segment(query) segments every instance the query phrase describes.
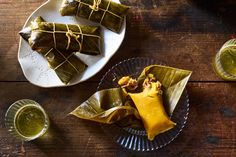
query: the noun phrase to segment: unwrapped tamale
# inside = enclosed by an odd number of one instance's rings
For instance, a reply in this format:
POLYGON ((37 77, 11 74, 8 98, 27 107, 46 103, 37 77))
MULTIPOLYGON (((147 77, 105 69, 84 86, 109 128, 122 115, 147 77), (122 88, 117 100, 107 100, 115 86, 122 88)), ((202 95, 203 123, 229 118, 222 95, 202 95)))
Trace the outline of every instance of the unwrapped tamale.
MULTIPOLYGON (((117 73, 109 72, 100 85, 98 89, 103 89, 92 95, 89 99, 79 106, 73 111, 70 113, 80 118, 98 122, 110 124, 115 123, 119 126, 124 127, 124 130, 131 134, 135 134, 131 137, 138 135, 138 139, 143 138, 143 133, 139 134, 140 128, 143 125, 145 129, 149 140, 155 140, 154 143, 158 141, 157 139, 161 136, 161 140, 173 134, 172 131, 164 135, 156 136, 173 128, 179 130, 184 124, 183 118, 186 120, 187 111, 183 111, 182 107, 175 110, 177 104, 182 105, 188 108, 187 103, 179 102, 181 96, 191 75, 191 71, 160 65, 151 65, 144 68, 138 79, 134 79, 130 76, 123 76, 123 73, 117 73), (118 83, 121 88, 114 88, 108 89, 106 88, 117 86, 114 82, 114 78, 108 76, 115 74, 116 78, 120 78, 118 83), (125 128, 126 126, 135 128, 125 128)), ((146 61, 143 59, 139 59, 135 58, 136 61, 146 61)), ((126 134, 121 133, 126 139, 126 134)), ((130 75, 135 74, 130 71, 129 70, 130 75)), ((129 62, 133 62, 132 58, 129 62)))
POLYGON ((100 54, 100 27, 94 26, 86 26, 74 24, 63 24, 57 23, 45 22, 35 21, 31 26, 31 34, 29 39, 29 43, 32 49, 37 51, 41 49, 48 48, 54 48, 58 50, 64 51, 65 50, 74 52, 78 52, 89 55, 96 55, 100 54))
POLYGON ((119 33, 121 29, 124 19, 124 18, 127 13, 129 9, 129 7, 112 1, 113 0, 64 0, 62 4, 62 6, 60 10, 62 16, 76 16, 88 19, 89 20, 94 22, 99 23, 103 26, 115 32, 119 33))
POLYGON ((163 92, 161 88, 161 82, 157 81, 153 74, 148 74, 145 79, 144 81, 139 82, 135 79, 134 79, 129 76, 125 76, 121 78, 118 82, 118 83, 123 89, 130 97, 137 109, 141 118, 149 140, 153 140, 155 137, 157 135, 171 129, 175 126, 175 123, 171 121, 166 112, 164 108, 162 94, 163 96, 163 92))
MULTIPOLYGON (((47 61, 48 61, 49 65, 56 73, 59 78, 63 83, 68 84, 71 80, 75 76, 79 73, 81 73, 86 69, 87 65, 80 60, 73 52, 69 51, 60 51, 54 48, 49 47, 45 47, 45 48, 38 49, 37 52, 44 56, 47 61)), ((31 32, 31 26, 29 26, 20 31, 20 36, 21 34, 22 38, 28 42, 29 37, 30 38, 32 30, 31 32)), ((32 25, 36 22, 43 22, 44 20, 40 17, 39 17, 32 21, 32 25)))
POLYGON ((149 86, 144 89, 144 91, 140 93, 129 93, 129 94, 135 105, 136 106, 144 125, 145 131, 146 129, 147 135, 149 140, 153 140, 155 137, 157 135, 171 129, 175 126, 175 123, 171 121, 165 111, 163 104, 162 95, 162 91, 158 88, 160 88, 160 84, 158 81, 157 83, 151 82, 149 86))

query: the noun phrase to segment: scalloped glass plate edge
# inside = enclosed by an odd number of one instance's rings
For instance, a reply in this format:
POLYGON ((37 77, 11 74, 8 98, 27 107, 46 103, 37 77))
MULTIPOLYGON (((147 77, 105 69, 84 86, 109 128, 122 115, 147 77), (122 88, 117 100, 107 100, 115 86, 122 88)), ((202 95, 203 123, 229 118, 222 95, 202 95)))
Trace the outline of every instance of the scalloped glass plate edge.
MULTIPOLYGON (((107 134, 119 145, 123 148, 133 151, 141 152, 145 152, 157 150, 164 147, 170 143, 175 139, 176 139, 183 129, 187 121, 188 116, 189 112, 189 97, 186 89, 185 89, 177 106, 174 112, 171 117, 172 120, 178 124, 172 129, 164 133, 160 134, 152 141, 148 140, 146 135, 145 130, 139 130, 127 127, 126 128, 122 128, 114 124, 112 125, 105 125, 101 124, 101 126, 106 134, 107 134)), ((117 80, 123 76, 132 74, 132 76, 137 77, 143 69, 145 67, 149 65, 156 64, 167 65, 164 63, 150 58, 144 57, 139 57, 137 58, 132 58, 122 61, 118 63, 108 70, 102 78, 97 88, 99 90, 118 86, 117 85, 117 80)))

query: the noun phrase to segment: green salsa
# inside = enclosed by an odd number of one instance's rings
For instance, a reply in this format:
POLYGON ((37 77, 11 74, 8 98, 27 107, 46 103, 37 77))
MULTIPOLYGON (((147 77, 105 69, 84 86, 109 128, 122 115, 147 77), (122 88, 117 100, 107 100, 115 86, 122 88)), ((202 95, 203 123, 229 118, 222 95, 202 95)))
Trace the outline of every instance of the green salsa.
POLYGON ((220 61, 224 70, 228 73, 234 76, 236 76, 236 49, 234 48, 229 48, 225 50, 225 52, 224 50, 220 56, 220 61))
POLYGON ((16 116, 15 121, 16 128, 20 134, 26 137, 31 137, 36 136, 42 131, 45 126, 45 116, 43 112, 37 107, 32 105, 28 105, 26 106, 20 110, 16 116))

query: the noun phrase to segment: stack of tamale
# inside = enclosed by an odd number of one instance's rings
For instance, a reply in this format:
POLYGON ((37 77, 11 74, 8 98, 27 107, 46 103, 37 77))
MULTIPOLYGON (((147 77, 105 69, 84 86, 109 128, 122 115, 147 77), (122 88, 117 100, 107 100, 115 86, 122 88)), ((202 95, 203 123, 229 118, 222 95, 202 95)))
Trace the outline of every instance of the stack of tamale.
POLYGON ((48 62, 50 67, 54 70, 60 79, 63 83, 68 84, 74 76, 78 73, 82 73, 86 69, 87 65, 80 60, 75 54, 76 52, 85 54, 90 55, 96 55, 100 54, 100 27, 90 26, 84 26, 68 24, 62 24, 45 22, 41 17, 37 17, 36 19, 32 21, 30 26, 23 29, 19 34, 28 42, 32 49, 43 55, 48 62))
POLYGON ((121 4, 116 3, 111 0, 64 0, 62 4, 62 6, 60 10, 62 16, 76 16, 87 19, 94 22, 98 23, 107 28, 115 32, 119 33, 121 29, 124 19, 124 18, 127 13, 129 9, 129 7, 121 4))
MULTIPOLYGON (((86 69, 87 65, 76 56, 75 53, 81 53, 87 55, 100 55, 100 26, 86 26, 74 24, 64 24, 49 22, 45 22, 41 17, 37 17, 36 19, 31 22, 31 25, 23 29, 20 34, 29 44, 32 49, 43 55, 48 62, 50 67, 55 71, 57 75, 63 83, 68 84, 79 72, 80 74, 86 69)), ((124 17, 127 13, 129 7, 113 2, 110 0, 64 0, 61 7, 60 11, 62 16, 69 15, 76 15, 87 19, 100 24, 105 27, 115 32, 120 32, 124 17)))

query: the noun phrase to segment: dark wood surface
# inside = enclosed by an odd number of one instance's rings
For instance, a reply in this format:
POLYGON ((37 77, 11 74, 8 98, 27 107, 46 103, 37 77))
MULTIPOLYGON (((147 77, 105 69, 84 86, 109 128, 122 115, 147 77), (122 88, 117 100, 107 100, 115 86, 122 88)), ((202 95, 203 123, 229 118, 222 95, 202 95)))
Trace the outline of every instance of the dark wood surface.
POLYGON ((0 157, 6 157, 25 156, 29 157, 36 156, 64 157, 69 156, 112 157, 149 156, 172 157, 236 157, 236 83, 223 81, 214 74, 211 64, 213 57, 225 41, 236 36, 236 23, 234 19, 236 12, 236 3, 232 0, 128 0, 122 0, 123 3, 133 7, 127 17, 127 30, 125 40, 120 48, 101 72, 89 80, 81 84, 66 88, 54 88, 50 89, 40 88, 29 83, 24 76, 17 60, 17 56, 19 37, 18 32, 22 27, 29 14, 46 1, 42 0, 0 0, 0 67, 1 67, 0 78, 0 157), (101 77, 110 67, 116 63, 125 59, 138 56, 144 56, 154 58, 171 66, 192 70, 193 74, 187 88, 190 98, 190 112, 187 124, 183 131, 178 138, 164 148, 155 152, 149 153, 136 153, 127 151, 121 148, 108 137, 103 132, 98 124, 81 120, 67 115, 72 110, 96 91, 96 88, 101 77), (4 125, 4 115, 8 107, 15 101, 24 98, 28 98, 38 101, 45 109, 50 117, 52 125, 49 132, 44 139, 22 143, 11 136, 7 131, 4 125))

